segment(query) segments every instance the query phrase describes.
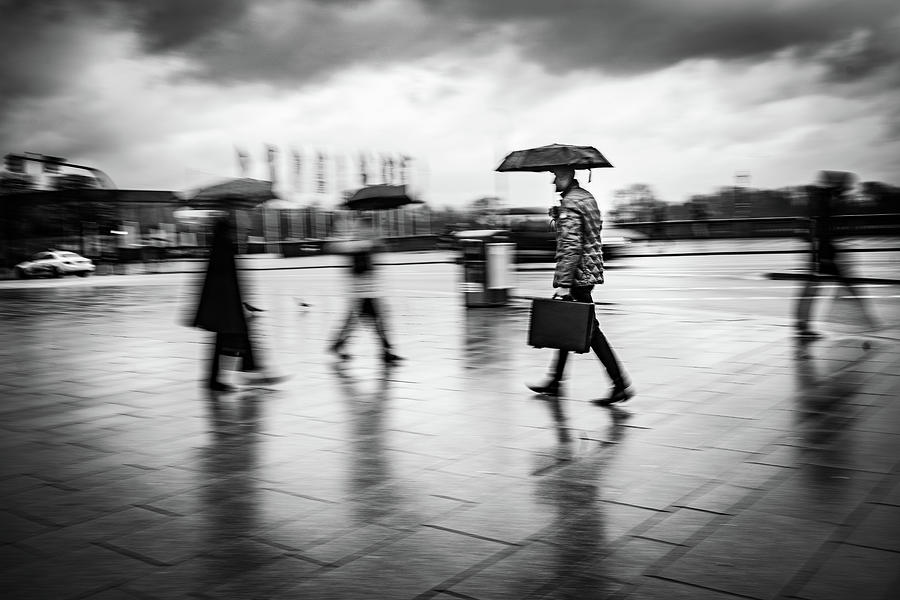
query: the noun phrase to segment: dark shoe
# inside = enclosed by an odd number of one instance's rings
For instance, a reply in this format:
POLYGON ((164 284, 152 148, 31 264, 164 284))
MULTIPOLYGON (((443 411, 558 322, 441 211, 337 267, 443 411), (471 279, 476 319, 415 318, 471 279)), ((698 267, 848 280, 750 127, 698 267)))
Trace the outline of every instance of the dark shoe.
POLYGON ((819 332, 806 328, 802 328, 797 330, 797 335, 799 339, 806 340, 812 340, 821 338, 822 336, 819 332))
POLYGON ((385 364, 395 364, 405 359, 400 356, 386 349, 383 354, 383 360, 385 364))
POLYGON ((613 387, 609 397, 592 401, 595 404, 601 406, 609 406, 618 403, 627 401, 634 396, 634 391, 631 385, 613 387))
POLYGON ((335 355, 338 358, 342 360, 349 360, 352 356, 342 350, 342 346, 336 344, 329 347, 329 351, 335 355))
POLYGON ((528 388, 537 394, 555 397, 560 396, 560 383, 555 381, 551 381, 543 385, 535 384, 526 384, 528 388))
POLYGON ((258 387, 262 387, 277 384, 287 380, 290 377, 286 375, 274 375, 261 371, 250 371, 242 373, 242 375, 245 383, 250 386, 258 387))
POLYGON ((264 312, 264 309, 259 308, 249 304, 250 303, 244 302, 242 304, 246 311, 250 312, 248 313, 264 312))
POLYGON ((208 389, 212 391, 228 392, 236 390, 236 387, 220 382, 216 381, 212 382, 208 385, 208 389))

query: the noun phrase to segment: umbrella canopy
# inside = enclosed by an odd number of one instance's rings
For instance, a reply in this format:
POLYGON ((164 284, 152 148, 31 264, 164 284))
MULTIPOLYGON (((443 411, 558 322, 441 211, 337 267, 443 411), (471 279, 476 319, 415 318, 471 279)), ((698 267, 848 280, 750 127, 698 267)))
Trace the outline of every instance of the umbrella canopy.
POLYGON ((382 210, 395 208, 410 204, 423 204, 421 200, 414 199, 407 194, 405 185, 376 184, 363 187, 353 193, 343 206, 353 210, 382 210))
POLYGON ((215 209, 237 208, 249 210, 255 207, 259 204, 276 198, 271 181, 260 180, 249 178, 232 179, 199 190, 189 201, 192 208, 215 209))
POLYGON ((597 149, 591 146, 579 146, 560 144, 551 144, 546 146, 510 152, 496 170, 501 172, 514 171, 530 171, 534 172, 549 171, 557 167, 570 167, 574 169, 581 169, 604 168, 613 166, 597 149))

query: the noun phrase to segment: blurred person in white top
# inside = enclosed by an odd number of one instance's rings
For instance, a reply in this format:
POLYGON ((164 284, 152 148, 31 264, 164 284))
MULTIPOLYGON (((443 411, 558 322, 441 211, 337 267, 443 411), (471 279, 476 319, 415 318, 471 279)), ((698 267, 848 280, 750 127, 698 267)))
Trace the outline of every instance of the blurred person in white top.
POLYGON ((382 344, 382 358, 385 364, 394 364, 403 358, 394 353, 386 331, 380 283, 378 275, 378 266, 373 257, 382 249, 382 245, 373 226, 371 215, 363 215, 352 218, 349 239, 332 243, 330 247, 332 251, 347 257, 349 304, 347 315, 333 342, 329 348, 332 353, 345 360, 351 357, 344 349, 358 321, 363 318, 370 319, 382 344))

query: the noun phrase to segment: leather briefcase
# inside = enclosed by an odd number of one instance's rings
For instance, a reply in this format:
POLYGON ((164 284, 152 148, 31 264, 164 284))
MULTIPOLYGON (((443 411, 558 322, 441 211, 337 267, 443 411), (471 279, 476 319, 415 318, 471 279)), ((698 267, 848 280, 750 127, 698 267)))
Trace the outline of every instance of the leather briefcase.
POLYGON ((527 344, 537 348, 553 348, 580 353, 589 351, 595 317, 595 308, 593 303, 547 298, 533 298, 532 303, 527 344))

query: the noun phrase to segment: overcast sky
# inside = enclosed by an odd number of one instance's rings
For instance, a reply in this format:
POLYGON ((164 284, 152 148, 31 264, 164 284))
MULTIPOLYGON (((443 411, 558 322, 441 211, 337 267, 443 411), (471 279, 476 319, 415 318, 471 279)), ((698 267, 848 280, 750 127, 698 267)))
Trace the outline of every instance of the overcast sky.
POLYGON ((743 172, 753 187, 771 188, 812 182, 819 169, 852 170, 863 179, 900 184, 900 2, 885 0, 0 0, 0 152, 40 152, 101 168, 122 188, 188 190, 240 174, 235 148, 247 150, 251 177, 268 178, 265 146, 275 146, 279 186, 288 197, 295 192, 291 154, 296 149, 305 158, 300 183, 311 190, 310 162, 317 151, 358 161, 359 152, 413 156, 412 178, 429 204, 458 206, 484 195, 501 195, 512 205, 549 205, 553 197, 549 174, 493 172, 507 151, 558 142, 596 146, 615 166, 578 177, 608 207, 614 191, 634 183, 648 183, 661 199, 676 203, 732 183, 743 172))

